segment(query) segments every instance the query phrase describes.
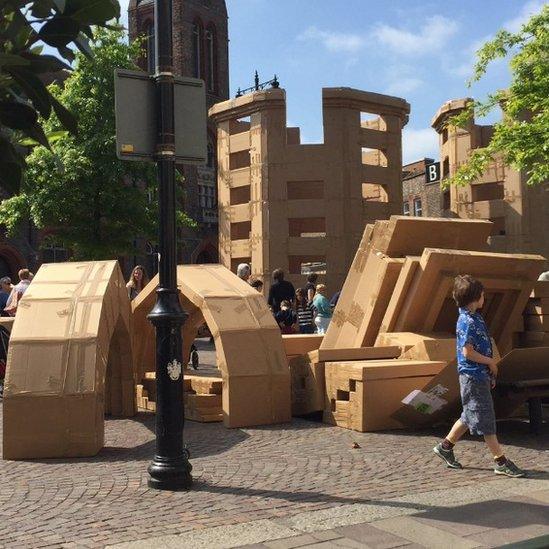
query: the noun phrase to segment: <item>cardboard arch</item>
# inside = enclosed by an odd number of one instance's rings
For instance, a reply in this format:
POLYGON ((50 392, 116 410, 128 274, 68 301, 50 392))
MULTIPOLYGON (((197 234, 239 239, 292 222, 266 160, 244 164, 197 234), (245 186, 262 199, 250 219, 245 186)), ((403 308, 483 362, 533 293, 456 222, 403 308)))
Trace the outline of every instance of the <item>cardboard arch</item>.
POLYGON ((93 456, 104 446, 104 413, 128 417, 136 412, 134 375, 130 335, 130 304, 121 271, 116 261, 46 264, 41 267, 21 300, 11 334, 3 406, 3 458, 11 459, 93 456))
MULTIPOLYGON (((177 276, 181 304, 189 316, 183 327, 184 357, 188 357, 190 346, 201 324, 207 323, 215 339, 217 364, 223 379, 223 414, 225 427, 240 427, 287 422, 291 420, 290 375, 280 332, 263 296, 225 267, 218 264, 177 266, 177 276)), ((135 357, 135 369, 140 375, 155 368, 155 345, 154 330, 147 317, 155 302, 158 277, 154 277, 132 303, 133 327, 133 342, 135 357)))

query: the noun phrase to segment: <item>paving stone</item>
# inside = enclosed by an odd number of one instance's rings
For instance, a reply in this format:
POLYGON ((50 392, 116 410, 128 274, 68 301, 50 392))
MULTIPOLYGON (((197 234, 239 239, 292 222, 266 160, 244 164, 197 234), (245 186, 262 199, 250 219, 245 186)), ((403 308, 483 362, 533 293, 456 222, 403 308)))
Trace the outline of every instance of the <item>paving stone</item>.
POLYGON ((265 546, 271 549, 291 549, 308 545, 313 544, 319 541, 314 537, 308 534, 304 534, 297 536, 271 541, 264 542, 265 546))
POLYGON ((377 529, 383 530, 428 548, 438 549, 441 547, 452 547, 452 549, 468 549, 483 546, 475 539, 467 539, 424 524, 419 523, 410 517, 395 517, 376 521, 373 523, 377 529))
POLYGON ((341 534, 345 537, 365 544, 369 547, 377 549, 387 549, 405 546, 410 544, 409 540, 383 530, 377 528, 372 524, 360 524, 338 528, 334 530, 341 534))
MULTIPOLYGON (((444 434, 444 429, 374 433, 358 433, 296 418, 289 424, 241 429, 225 429, 222 424, 185 423, 185 442, 190 449, 195 482, 192 491, 172 493, 155 491, 147 487, 147 468, 154 453, 154 413, 140 413, 133 419, 107 419, 105 423, 105 448, 96 456, 90 458, 0 462, 0 503, 2 511, 0 539, 6 546, 37 546, 43 544, 100 548, 111 545, 149 540, 169 535, 178 543, 215 529, 261 521, 272 524, 274 538, 310 534, 317 543, 326 543, 333 547, 345 543, 357 543, 357 539, 334 532, 334 528, 404 514, 415 514, 425 519, 421 526, 445 528, 444 521, 452 522, 451 516, 434 513, 440 505, 440 489, 451 487, 469 524, 492 529, 494 524, 479 522, 480 510, 469 512, 460 502, 474 501, 477 494, 488 500, 490 491, 504 495, 502 479, 494 475, 482 440, 466 437, 459 445, 460 460, 470 468, 456 472, 445 468, 432 452, 433 442, 444 434), (359 442, 360 449, 350 449, 352 441, 359 442)), ((508 486, 517 487, 526 495, 531 491, 531 506, 538 492, 537 508, 528 507, 528 501, 516 502, 509 514, 529 513, 528 523, 517 523, 517 529, 534 524, 549 492, 543 483, 549 468, 549 436, 530 436, 527 424, 510 422, 501 424, 500 438, 509 448, 508 454, 533 473, 534 480, 509 480, 508 486)), ((257 543, 256 538, 241 543, 257 543)), ((470 535, 483 533, 473 529, 470 535)))

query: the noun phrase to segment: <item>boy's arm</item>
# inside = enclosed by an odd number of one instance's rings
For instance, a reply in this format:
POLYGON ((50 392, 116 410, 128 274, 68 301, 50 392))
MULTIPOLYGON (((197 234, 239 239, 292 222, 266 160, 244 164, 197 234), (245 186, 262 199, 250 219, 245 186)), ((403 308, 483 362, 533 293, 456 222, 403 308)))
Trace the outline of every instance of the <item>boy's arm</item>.
POLYGON ((483 355, 475 350, 474 349, 472 343, 466 343, 462 350, 464 357, 469 360, 488 366, 491 372, 496 377, 498 372, 497 366, 497 362, 494 358, 483 355))

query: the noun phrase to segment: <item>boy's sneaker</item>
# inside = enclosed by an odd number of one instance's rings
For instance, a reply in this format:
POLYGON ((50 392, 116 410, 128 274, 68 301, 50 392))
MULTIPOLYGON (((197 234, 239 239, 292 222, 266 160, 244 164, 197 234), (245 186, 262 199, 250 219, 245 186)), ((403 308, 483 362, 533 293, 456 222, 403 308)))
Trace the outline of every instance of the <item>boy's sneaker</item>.
POLYGON ((495 464, 494 470, 495 474, 508 476, 514 478, 518 478, 526 476, 526 472, 514 464, 511 460, 507 459, 505 464, 501 465, 495 464))
POLYGON ((444 460, 449 468, 460 469, 463 467, 456 459, 454 455, 453 448, 448 450, 443 448, 442 443, 438 443, 433 449, 434 453, 444 460))

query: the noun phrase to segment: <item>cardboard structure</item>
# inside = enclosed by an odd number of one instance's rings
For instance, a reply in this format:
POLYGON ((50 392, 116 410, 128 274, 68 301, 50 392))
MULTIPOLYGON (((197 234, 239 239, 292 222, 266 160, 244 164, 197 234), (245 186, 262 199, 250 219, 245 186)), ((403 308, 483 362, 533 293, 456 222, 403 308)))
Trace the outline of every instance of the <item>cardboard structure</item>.
POLYGON ((549 347, 549 281, 538 281, 535 285, 523 314, 523 325, 521 330, 517 332, 518 347, 549 347))
POLYGON ((326 283, 330 293, 341 289, 361 235, 364 225, 400 212, 402 207, 402 174, 401 133, 411 107, 404 99, 347 88, 323 88, 323 110, 324 142, 319 144, 301 144, 299 129, 286 127, 286 99, 284 89, 273 89, 260 91, 214 105, 209 112, 218 129, 218 183, 220 255, 222 264, 234 271, 239 262, 251 263, 253 276, 264 279, 264 291, 268 293, 272 270, 282 268, 295 287, 303 285, 302 270, 307 263, 325 263, 326 276, 320 274, 320 280, 326 283))
POLYGON ((348 361, 386 359, 398 358, 402 353, 403 348, 396 346, 375 347, 347 349, 327 350, 315 350, 300 356, 291 357, 289 363, 291 374, 292 400, 292 415, 297 416, 309 414, 324 410, 326 401, 325 365, 327 361, 348 361))
MULTIPOLYGON (((222 378, 218 377, 189 375, 184 378, 184 411, 185 419, 201 422, 223 422, 222 401, 222 378)), ((137 385, 136 391, 138 408, 156 412, 156 372, 147 372, 144 377, 141 384, 137 385)))
MULTIPOLYGON (((184 357, 188 356, 189 350, 200 326, 206 322, 215 340, 217 363, 223 379, 222 403, 224 424, 228 427, 239 427, 286 422, 290 420, 290 374, 279 329, 262 295, 222 265, 200 265, 178 266, 177 275, 181 304, 189 316, 183 327, 184 357)), ((155 368, 155 345, 154 330, 147 318, 156 298, 155 293, 158 281, 155 277, 131 304, 134 324, 134 348, 136 364, 135 368, 141 375, 155 368)))
MULTIPOLYGON (((549 240, 546 235, 549 224, 549 182, 541 185, 528 186, 526 173, 517 171, 506 165, 500 157, 492 162, 482 176, 470 185, 449 187, 446 198, 451 214, 468 219, 485 219, 493 222, 489 243, 491 251, 511 253, 539 253, 549 259, 549 240)), ((472 119, 466 128, 456 128, 447 125, 448 119, 462 112, 472 99, 465 98, 445 102, 432 119, 432 126, 439 134, 441 170, 441 178, 454 175, 458 167, 466 161, 472 150, 487 145, 493 133, 493 127, 489 125, 478 125, 472 119)))
POLYGON ((402 400, 413 391, 428 384, 447 364, 442 361, 421 361, 393 359, 391 360, 375 360, 340 362, 327 362, 325 372, 328 403, 324 416, 326 422, 361 432, 400 428, 405 426, 391 416, 402 407, 402 400))
MULTIPOLYGON (((358 349, 372 345, 382 349, 392 345, 402 349, 396 361, 340 358, 327 362, 324 367, 326 403, 325 420, 351 429, 372 430, 434 423, 449 416, 459 404, 459 389, 455 361, 455 327, 458 311, 451 297, 454 278, 459 274, 471 274, 484 283, 486 300, 483 314, 494 340, 494 351, 507 356, 513 346, 513 334, 522 323, 522 314, 539 274, 544 269, 545 257, 534 255, 496 253, 487 251, 487 240, 491 230, 491 223, 481 220, 393 217, 389 220, 382 220, 367 226, 343 289, 331 323, 318 352, 358 349), (382 402, 377 401, 379 393, 384 395, 382 402)), ((320 379, 320 371, 313 360, 303 357, 291 360, 292 372, 302 376, 308 365, 312 380, 320 379)), ((522 354, 522 373, 541 368, 542 353, 522 354)), ((316 385, 296 381, 293 376, 293 394, 316 385)), ((313 402, 314 393, 310 390, 301 401, 313 402)))
POLYGON ((122 274, 116 261, 45 264, 40 268, 20 303, 11 334, 3 407, 3 458, 11 459, 93 456, 102 448, 104 440, 104 414, 128 417, 136 413, 135 386, 130 336, 130 304, 122 274))

